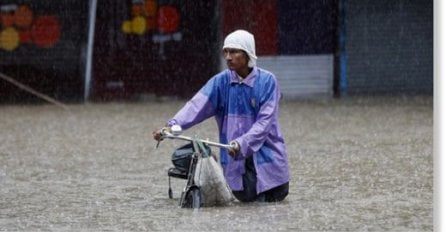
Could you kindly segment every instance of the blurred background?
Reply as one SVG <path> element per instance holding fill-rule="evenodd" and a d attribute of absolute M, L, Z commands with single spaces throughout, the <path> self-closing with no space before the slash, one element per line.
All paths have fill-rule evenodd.
<path fill-rule="evenodd" d="M 178 0 L 0 0 L 0 231 L 235 231 L 432 231 L 434 224 L 434 138 L 433 83 L 433 1 L 422 0 Z M 229 207 L 205 208 L 199 212 L 178 209 L 179 196 L 185 182 L 174 182 L 174 199 L 168 199 L 167 169 L 171 167 L 171 153 L 183 143 L 164 142 L 157 150 L 151 132 L 164 124 L 211 76 L 226 68 L 221 51 L 224 37 L 235 29 L 246 29 L 255 35 L 259 66 L 276 74 L 285 101 L 281 102 L 281 123 L 288 150 L 291 175 L 290 194 L 282 204 L 234 204 Z M 187 131 L 187 135 L 218 140 L 217 125 L 210 119 Z M 52 99 L 52 103 L 73 103 L 62 112 L 57 106 L 42 104 Z"/>
<path fill-rule="evenodd" d="M 106 101 L 127 100 L 135 101 L 166 96 L 181 98 L 188 98 L 194 93 L 213 75 L 225 68 L 221 53 L 222 42 L 226 34 L 238 29 L 246 29 L 255 35 L 258 65 L 275 73 L 279 81 L 284 98 L 290 99 L 311 98 L 332 98 L 363 95 L 433 95 L 433 0 L 395 0 L 391 1 L 349 0 L 247 0 L 240 1 L 212 0 L 181 1 L 177 0 L 64 0 L 56 1 L 20 0 L 2 0 L 0 4 L 0 73 L 49 96 L 64 102 Z M 0 102 L 13 103 L 42 101 L 37 97 L 0 78 Z"/>

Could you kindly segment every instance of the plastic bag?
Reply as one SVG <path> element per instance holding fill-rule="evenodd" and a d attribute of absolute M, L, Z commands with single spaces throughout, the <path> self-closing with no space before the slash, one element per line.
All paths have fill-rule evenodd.
<path fill-rule="evenodd" d="M 202 204 L 207 207 L 212 206 L 222 206 L 227 204 L 234 200 L 231 189 L 229 187 L 224 177 L 222 168 L 220 166 L 212 156 L 208 156 L 206 157 L 201 157 L 198 161 L 194 178 L 195 183 L 199 185 L 201 190 Z"/>

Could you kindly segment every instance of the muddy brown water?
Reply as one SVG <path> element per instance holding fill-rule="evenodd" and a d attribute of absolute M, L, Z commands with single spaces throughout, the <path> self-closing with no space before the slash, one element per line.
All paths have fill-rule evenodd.
<path fill-rule="evenodd" d="M 289 152 L 291 172 L 290 194 L 284 202 L 242 204 L 237 201 L 226 207 L 202 208 L 198 210 L 178 208 L 180 194 L 185 180 L 173 179 L 174 200 L 168 198 L 167 168 L 171 167 L 170 156 L 174 149 L 184 142 L 170 140 L 162 143 L 157 150 L 150 131 L 160 126 L 185 103 L 181 100 L 157 102 L 89 104 L 69 105 L 70 112 L 51 105 L 0 106 L 0 231 L 7 231 L 254 231 L 371 231 L 433 231 L 433 97 L 383 98 L 336 100 L 285 101 L 281 103 L 281 124 Z M 214 140 L 218 137 L 214 120 L 210 119 L 184 133 Z"/>

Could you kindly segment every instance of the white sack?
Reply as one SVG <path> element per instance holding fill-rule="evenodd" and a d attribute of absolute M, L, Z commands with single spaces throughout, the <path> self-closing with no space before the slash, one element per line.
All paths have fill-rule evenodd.
<path fill-rule="evenodd" d="M 231 189 L 229 187 L 224 177 L 222 169 L 213 157 L 206 157 L 198 160 L 198 161 L 194 178 L 195 183 L 200 186 L 201 192 L 201 196 L 202 202 L 204 207 L 226 205 L 230 202 L 234 200 Z"/>

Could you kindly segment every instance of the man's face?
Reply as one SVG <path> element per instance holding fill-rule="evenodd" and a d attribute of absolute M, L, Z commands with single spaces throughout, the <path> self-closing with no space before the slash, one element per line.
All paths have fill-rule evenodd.
<path fill-rule="evenodd" d="M 227 65 L 229 69 L 237 72 L 248 67 L 248 63 L 249 59 L 247 55 L 243 50 L 230 48 L 225 48 L 223 51 L 224 57 L 226 61 Z"/>

